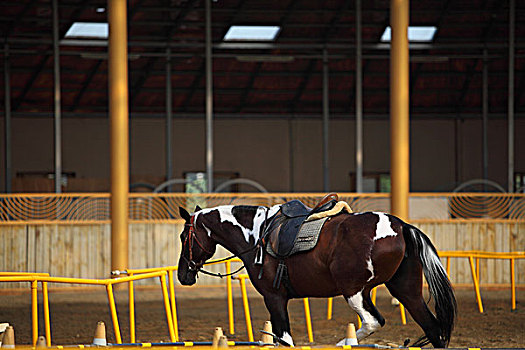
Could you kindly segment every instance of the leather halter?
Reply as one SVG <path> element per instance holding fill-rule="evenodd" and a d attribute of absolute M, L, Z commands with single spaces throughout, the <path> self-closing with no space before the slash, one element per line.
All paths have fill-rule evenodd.
<path fill-rule="evenodd" d="M 183 252 L 186 245 L 188 245 L 189 251 L 189 260 L 182 255 L 187 262 L 190 270 L 195 271 L 199 271 L 200 267 L 203 265 L 204 261 L 198 264 L 193 260 L 193 245 L 195 241 L 201 250 L 208 254 L 213 254 L 205 248 L 198 238 L 196 234 L 195 225 L 195 217 L 193 214 L 190 219 L 190 224 L 186 223 L 184 226 L 189 227 L 188 234 L 183 244 Z"/>

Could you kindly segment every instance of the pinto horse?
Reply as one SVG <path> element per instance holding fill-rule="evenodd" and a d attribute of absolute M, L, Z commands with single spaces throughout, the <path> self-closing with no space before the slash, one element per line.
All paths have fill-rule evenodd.
<path fill-rule="evenodd" d="M 383 326 L 385 320 L 371 301 L 370 293 L 373 288 L 384 283 L 392 295 L 402 303 L 425 333 L 412 346 L 420 346 L 430 343 L 435 347 L 444 348 L 449 343 L 456 315 L 456 301 L 450 282 L 434 247 L 427 236 L 418 229 L 391 215 L 376 212 L 354 213 L 341 213 L 328 219 L 321 230 L 317 244 L 312 250 L 290 256 L 285 261 L 287 268 L 287 280 L 277 288 L 273 285 L 279 260 L 265 253 L 262 264 L 254 264 L 264 230 L 274 217 L 280 214 L 280 205 L 271 207 L 227 205 L 204 209 L 196 208 L 192 215 L 181 207 L 180 214 L 186 223 L 180 237 L 182 245 L 178 268 L 178 278 L 182 285 L 195 285 L 197 274 L 205 262 L 212 257 L 218 243 L 243 261 L 253 285 L 262 296 L 269 312 L 274 333 L 282 344 L 293 346 L 287 309 L 288 301 L 293 298 L 343 296 L 350 306 L 361 318 L 362 326 L 357 332 L 358 341 L 365 338 Z M 434 299 L 435 315 L 428 308 L 422 294 L 423 272 L 428 283 L 430 294 Z"/>

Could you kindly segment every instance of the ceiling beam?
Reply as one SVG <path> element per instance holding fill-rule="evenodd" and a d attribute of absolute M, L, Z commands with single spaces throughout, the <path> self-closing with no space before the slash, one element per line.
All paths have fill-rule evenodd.
<path fill-rule="evenodd" d="M 423 69 L 423 63 L 419 62 L 415 64 L 417 66 L 410 72 L 409 95 L 409 99 L 412 95 L 418 79 Z M 433 42 L 437 42 L 439 39 L 439 29 L 442 28 L 444 23 L 445 15 L 447 13 L 450 3 L 451 5 L 451 0 L 447 0 L 444 5 L 437 21 L 436 26 L 438 30 L 435 37 L 434 36 Z"/>
<path fill-rule="evenodd" d="M 204 76 L 205 72 L 205 61 L 203 57 L 201 57 L 201 63 L 200 67 L 199 72 L 195 77 L 190 87 L 190 91 L 187 95 L 181 107 L 181 111 L 187 111 L 193 97 L 200 83 Z M 225 29 L 223 31 L 223 37 L 225 34 L 229 27 L 233 24 L 239 19 L 243 8 L 247 1 L 246 0 L 242 0 L 238 5 L 235 12 L 233 17 L 230 20 L 228 26 L 225 26 Z M 212 51 L 212 66 L 213 64 L 213 49 Z M 214 10 L 212 8 L 211 14 L 213 15 Z M 212 50 L 213 48 L 213 38 L 212 40 Z M 213 19 L 211 22 L 213 27 Z M 214 75 L 213 71 L 211 75 Z"/>
<path fill-rule="evenodd" d="M 45 66 L 48 59 L 53 54 L 45 53 L 39 63 L 33 71 L 22 92 L 16 99 L 13 104 L 13 110 L 16 111 L 21 106 L 24 101 L 27 94 L 28 94 L 37 78 L 40 74 L 42 70 Z M 86 8 L 90 5 L 88 1 L 84 1 L 81 6 L 76 9 L 73 13 L 67 27 L 68 28 L 74 23 Z M 66 32 L 65 30 L 61 29 L 59 25 L 59 32 Z M 63 37 L 63 35 L 59 35 L 59 37 Z"/>
<path fill-rule="evenodd" d="M 288 106 L 288 110 L 292 113 L 296 110 L 296 106 L 299 102 L 302 95 L 309 81 L 312 72 L 316 65 L 318 60 L 312 60 L 308 64 L 307 69 L 305 70 L 303 78 L 300 84 L 294 97 Z M 326 47 L 331 33 L 335 32 L 337 30 L 337 26 L 343 15 L 348 9 L 352 1 L 343 1 L 341 5 L 330 21 L 330 24 L 327 28 L 322 36 L 322 41 Z"/>
<path fill-rule="evenodd" d="M 159 57 L 151 57 L 140 71 L 141 72 L 138 78 L 132 87 L 130 92 L 130 96 L 131 105 L 135 105 L 137 100 L 136 96 L 137 97 L 140 93 L 145 83 L 150 76 L 151 75 L 151 71 L 155 64 L 159 59 Z M 162 35 L 167 43 L 171 41 L 171 37 L 174 29 L 178 27 L 189 11 L 193 10 L 197 3 L 196 0 L 185 2 L 183 7 L 179 11 L 175 19 L 171 20 L 172 24 L 165 32 L 164 35 Z M 167 13 L 168 16 L 171 16 L 171 13 Z"/>
<path fill-rule="evenodd" d="M 250 74 L 249 80 L 247 86 L 240 99 L 239 104 L 237 108 L 237 112 L 241 112 L 245 106 L 247 98 L 253 89 L 253 85 L 255 81 L 261 70 L 263 64 L 262 62 L 258 62 L 255 67 Z M 287 23 L 289 19 L 291 14 L 295 9 L 297 5 L 298 1 L 296 0 L 292 0 L 287 7 L 279 22 L 280 28 L 283 28 Z"/>
<path fill-rule="evenodd" d="M 456 110 L 459 114 L 463 109 L 463 103 L 464 99 L 468 93 L 471 82 L 473 78 L 476 73 L 476 68 L 478 61 L 482 62 L 482 58 L 478 58 L 471 64 L 467 72 L 465 82 L 460 90 L 460 94 L 457 100 L 456 105 Z M 489 22 L 485 25 L 482 35 L 481 34 L 482 42 L 484 44 L 487 40 L 493 25 L 494 21 L 494 16 L 491 16 Z M 495 0 L 492 5 L 491 13 L 495 13 L 498 9 L 502 7 L 503 1 Z M 489 7 L 489 1 L 491 0 L 486 0 L 483 7 L 486 12 Z"/>

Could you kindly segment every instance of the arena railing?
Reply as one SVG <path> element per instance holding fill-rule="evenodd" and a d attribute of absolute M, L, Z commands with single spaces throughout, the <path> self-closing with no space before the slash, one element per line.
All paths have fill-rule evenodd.
<path fill-rule="evenodd" d="M 33 223 L 102 223 L 110 221 L 110 193 L 64 193 L 62 194 L 0 194 L 0 224 Z M 409 193 L 410 220 L 419 220 L 446 221 L 462 219 L 501 220 L 525 220 L 525 194 L 499 193 Z M 170 193 L 129 193 L 129 218 L 131 222 L 162 222 L 180 220 L 179 205 L 190 210 L 197 205 L 204 207 L 211 207 L 228 204 L 257 205 L 270 206 L 298 198 L 312 207 L 323 197 L 324 193 L 218 193 L 192 194 Z M 354 211 L 390 211 L 390 195 L 386 193 L 339 193 L 340 199 L 348 202 Z"/>
<path fill-rule="evenodd" d="M 47 283 L 83 284 L 84 285 L 98 285 L 105 286 L 107 292 L 109 305 L 117 344 L 121 344 L 122 340 L 112 285 L 136 280 L 159 277 L 164 303 L 170 338 L 173 343 L 175 340 L 175 333 L 172 321 L 172 317 L 166 284 L 166 271 L 158 271 L 138 275 L 109 279 L 93 279 L 58 277 L 53 277 L 46 273 L 0 272 L 0 282 L 31 282 L 32 336 L 32 346 L 36 346 L 38 335 L 38 315 L 37 286 L 38 282 L 42 282 L 42 286 L 44 309 L 44 316 L 46 340 L 47 347 L 51 347 L 51 339 L 49 309 L 49 301 L 48 296 Z"/>

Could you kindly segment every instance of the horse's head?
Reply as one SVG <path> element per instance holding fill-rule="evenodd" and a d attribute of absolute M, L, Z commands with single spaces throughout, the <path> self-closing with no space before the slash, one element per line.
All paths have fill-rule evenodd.
<path fill-rule="evenodd" d="M 198 225 L 197 221 L 198 211 L 202 210 L 197 206 L 193 215 L 191 215 L 183 208 L 179 206 L 180 215 L 185 221 L 184 229 L 180 236 L 182 245 L 178 268 L 178 279 L 182 285 L 192 285 L 196 283 L 196 277 L 199 270 L 205 262 L 207 260 L 212 257 L 215 252 L 216 247 L 216 243 L 208 234 L 202 225 Z"/>

